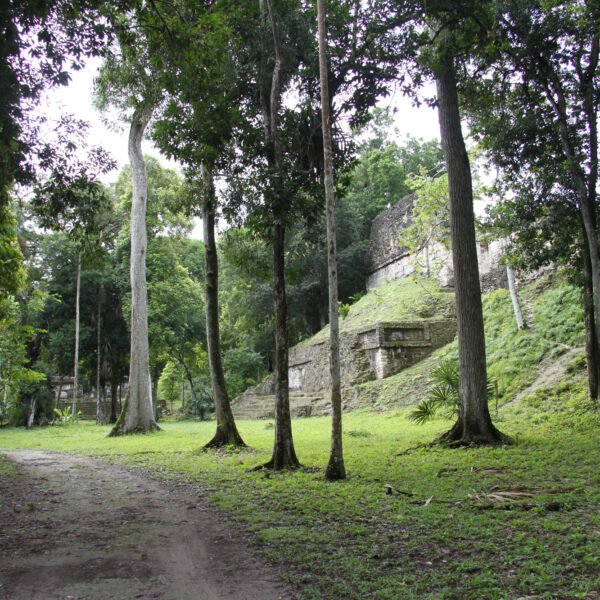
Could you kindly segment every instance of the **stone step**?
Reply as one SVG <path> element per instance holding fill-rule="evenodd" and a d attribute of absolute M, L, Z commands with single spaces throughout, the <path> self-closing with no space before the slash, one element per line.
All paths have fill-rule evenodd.
<path fill-rule="evenodd" d="M 242 419 L 274 419 L 274 413 L 275 395 L 263 395 L 252 393 L 241 398 L 231 406 L 235 418 Z M 296 418 L 312 416 L 320 414 L 326 414 L 328 402 L 324 400 L 323 395 L 294 392 L 291 392 L 289 397 L 290 401 L 290 411 L 292 418 Z"/>
<path fill-rule="evenodd" d="M 95 399 L 87 400 L 89 399 L 78 399 L 76 410 L 82 412 L 79 416 L 80 419 L 89 420 L 96 420 L 96 403 Z M 57 407 L 60 411 L 72 406 L 72 399 L 60 399 L 57 404 Z M 110 404 L 106 402 L 103 405 L 105 414 L 110 413 Z"/>

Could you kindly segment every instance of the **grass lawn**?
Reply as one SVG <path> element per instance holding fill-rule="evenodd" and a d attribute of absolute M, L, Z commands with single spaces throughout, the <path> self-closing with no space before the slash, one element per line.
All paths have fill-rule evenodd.
<path fill-rule="evenodd" d="M 421 447 L 450 425 L 439 420 L 422 427 L 406 421 L 406 412 L 371 413 L 359 410 L 344 416 L 347 481 L 326 483 L 321 472 L 328 458 L 330 421 L 326 417 L 294 420 L 295 449 L 306 469 L 278 474 L 245 471 L 269 458 L 274 430 L 264 421 L 240 421 L 239 429 L 252 450 L 236 453 L 197 451 L 213 435 L 214 423 L 166 422 L 161 433 L 107 439 L 108 428 L 87 424 L 31 430 L 0 430 L 0 448 L 29 447 L 98 456 L 105 460 L 147 469 L 155 478 L 193 482 L 204 499 L 248 528 L 265 560 L 279 565 L 284 579 L 301 585 L 303 599 L 435 599 L 600 598 L 600 422 L 597 413 L 579 410 L 566 400 L 542 403 L 538 394 L 502 410 L 497 425 L 517 441 L 509 447 L 453 450 Z M 11 473 L 0 468 L 3 477 Z"/>

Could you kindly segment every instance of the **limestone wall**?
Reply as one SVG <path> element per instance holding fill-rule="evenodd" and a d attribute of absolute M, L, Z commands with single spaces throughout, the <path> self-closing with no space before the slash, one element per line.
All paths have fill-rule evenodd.
<path fill-rule="evenodd" d="M 378 323 L 368 328 L 340 334 L 340 358 L 342 385 L 346 387 L 376 379 L 380 379 L 394 374 L 420 361 L 433 351 L 454 339 L 456 332 L 456 322 L 452 319 L 396 323 Z M 290 349 L 289 366 L 290 390 L 311 393 L 328 389 L 330 384 L 329 365 L 329 344 L 327 340 L 309 345 L 301 345 Z"/>
<path fill-rule="evenodd" d="M 398 245 L 399 231 L 411 224 L 414 194 L 406 197 L 390 208 L 377 216 L 372 222 L 368 263 L 369 267 L 366 284 L 368 291 L 391 281 L 407 277 L 415 272 L 414 257 L 410 255 L 407 248 Z M 499 260 L 502 254 L 502 241 L 493 241 L 488 244 L 478 243 L 477 248 L 481 286 L 483 291 L 507 286 L 505 270 L 500 264 Z M 440 265 L 439 271 L 433 273 L 443 287 L 453 287 L 454 281 L 451 252 L 447 250 L 440 244 L 433 244 L 426 250 L 429 254 L 428 261 L 421 257 L 422 262 Z"/>

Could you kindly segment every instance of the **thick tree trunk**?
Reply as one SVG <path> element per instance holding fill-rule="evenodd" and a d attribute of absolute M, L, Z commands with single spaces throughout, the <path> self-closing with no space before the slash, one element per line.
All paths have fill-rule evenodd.
<path fill-rule="evenodd" d="M 524 318 L 517 292 L 516 287 L 515 275 L 511 266 L 507 262 L 506 267 L 506 272 L 510 295 L 512 303 L 518 330 L 522 330 L 528 328 Z"/>
<path fill-rule="evenodd" d="M 204 200 L 202 217 L 203 221 L 203 233 L 205 252 L 204 258 L 205 272 L 205 305 L 207 348 L 211 378 L 211 383 L 215 407 L 217 426 L 215 435 L 205 446 L 206 448 L 226 446 L 246 447 L 237 429 L 229 401 L 223 367 L 220 340 L 218 293 L 218 261 L 214 230 L 215 226 L 215 215 L 216 199 L 212 173 L 203 165 Z"/>
<path fill-rule="evenodd" d="M 130 278 L 131 282 L 131 344 L 128 398 L 123 409 L 125 414 L 123 419 L 119 418 L 110 435 L 142 431 L 150 431 L 158 429 L 153 412 L 151 392 L 151 381 L 149 369 L 149 355 L 147 309 L 146 268 L 146 249 L 147 243 L 146 224 L 147 183 L 145 163 L 142 152 L 141 143 L 144 131 L 151 117 L 151 111 L 147 109 L 136 109 L 131 122 L 128 147 L 132 173 L 131 244 Z"/>
<path fill-rule="evenodd" d="M 74 360 L 74 381 L 72 407 L 72 414 L 75 414 L 77 406 L 78 380 L 78 368 L 79 346 L 80 311 L 80 293 L 81 271 L 82 250 L 79 250 L 77 260 L 76 289 L 75 320 L 75 337 Z"/>
<path fill-rule="evenodd" d="M 436 80 L 441 138 L 447 167 L 449 181 L 450 219 L 455 285 L 459 356 L 459 418 L 451 430 L 442 436 L 443 441 L 463 443 L 498 443 L 503 437 L 492 424 L 488 406 L 485 343 L 474 221 L 471 171 L 461 128 L 453 55 L 449 50 L 449 39 L 444 39 L 447 34 L 441 33 L 439 41 L 439 63 L 435 74 Z"/>
<path fill-rule="evenodd" d="M 328 78 L 328 67 L 326 49 L 326 32 L 324 0 L 318 0 L 318 38 L 322 120 L 324 155 L 324 185 L 325 189 L 328 255 L 329 310 L 330 332 L 330 363 L 331 385 L 332 426 L 330 457 L 325 473 L 326 479 L 337 480 L 346 478 L 343 456 L 342 433 L 342 407 L 339 338 L 339 314 L 335 214 L 333 159 Z"/>

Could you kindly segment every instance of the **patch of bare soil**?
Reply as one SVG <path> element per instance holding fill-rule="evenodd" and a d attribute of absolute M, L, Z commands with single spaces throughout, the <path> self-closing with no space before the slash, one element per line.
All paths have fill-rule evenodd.
<path fill-rule="evenodd" d="M 75 457 L 34 450 L 5 452 L 6 456 L 18 464 L 19 476 L 0 480 L 0 598 L 6 600 L 118 600 L 143 599 L 176 600 L 290 600 L 295 596 L 276 582 L 277 573 L 274 567 L 260 564 L 248 550 L 243 534 L 209 510 L 192 494 L 151 481 L 136 473 L 86 457 Z"/>

